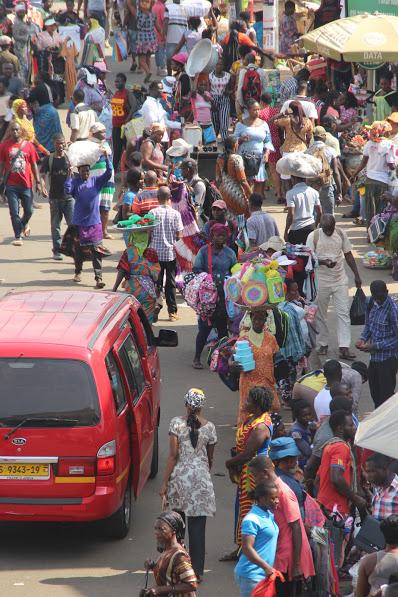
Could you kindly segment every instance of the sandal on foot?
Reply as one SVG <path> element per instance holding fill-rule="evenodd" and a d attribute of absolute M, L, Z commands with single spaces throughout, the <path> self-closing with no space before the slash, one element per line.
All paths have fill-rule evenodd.
<path fill-rule="evenodd" d="M 348 348 L 339 348 L 339 358 L 346 360 L 354 361 L 356 359 L 356 355 L 350 352 Z"/>

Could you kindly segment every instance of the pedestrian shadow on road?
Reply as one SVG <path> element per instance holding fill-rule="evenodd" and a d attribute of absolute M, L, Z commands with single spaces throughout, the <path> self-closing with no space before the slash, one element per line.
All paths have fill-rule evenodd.
<path fill-rule="evenodd" d="M 144 588 L 145 582 L 145 570 L 135 571 L 127 571 L 120 574 L 112 574 L 101 576 L 68 577 L 50 578 L 41 580 L 40 584 L 55 586 L 66 586 L 75 590 L 77 594 L 86 597 L 97 597 L 101 595 L 138 595 L 140 589 Z"/>

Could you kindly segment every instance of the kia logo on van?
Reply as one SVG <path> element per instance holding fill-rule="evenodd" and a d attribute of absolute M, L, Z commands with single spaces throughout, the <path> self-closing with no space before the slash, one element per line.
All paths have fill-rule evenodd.
<path fill-rule="evenodd" d="M 25 445 L 27 441 L 25 438 L 20 437 L 18 438 L 14 438 L 12 441 L 13 444 L 18 446 Z"/>

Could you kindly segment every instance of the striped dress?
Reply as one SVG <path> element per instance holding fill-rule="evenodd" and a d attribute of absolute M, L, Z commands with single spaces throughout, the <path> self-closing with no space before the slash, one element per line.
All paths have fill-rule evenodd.
<path fill-rule="evenodd" d="M 245 463 L 241 470 L 237 492 L 235 518 L 235 543 L 241 547 L 241 528 L 242 520 L 251 509 L 253 502 L 248 495 L 255 487 L 253 476 L 251 474 L 247 463 Z M 269 429 L 271 438 L 273 428 L 270 414 L 267 412 L 254 419 L 250 417 L 243 422 L 238 428 L 236 438 L 236 449 L 238 454 L 244 451 L 248 442 L 252 432 L 261 424 L 265 424 Z M 268 455 L 268 451 L 270 440 L 269 437 L 260 448 L 255 455 Z"/>
<path fill-rule="evenodd" d="M 115 191 L 115 180 L 114 169 L 112 175 L 110 179 L 107 184 L 103 187 L 99 194 L 100 203 L 100 207 L 108 211 L 111 209 L 113 199 Z M 105 172 L 106 168 L 105 154 L 99 158 L 99 159 L 95 164 L 90 167 L 90 171 L 93 176 L 99 176 Z M 112 151 L 109 145 L 106 141 L 102 142 L 102 146 L 107 150 Z"/>

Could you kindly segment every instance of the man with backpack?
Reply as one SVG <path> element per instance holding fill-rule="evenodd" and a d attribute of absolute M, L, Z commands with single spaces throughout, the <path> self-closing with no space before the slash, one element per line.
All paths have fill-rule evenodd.
<path fill-rule="evenodd" d="M 330 335 L 327 324 L 327 313 L 331 297 L 335 307 L 337 321 L 337 332 L 339 351 L 339 357 L 343 360 L 354 360 L 355 356 L 350 353 L 351 333 L 349 290 L 349 283 L 344 264 L 346 262 L 354 274 L 356 288 L 360 288 L 362 284 L 352 252 L 352 246 L 346 234 L 342 229 L 337 228 L 335 219 L 330 213 L 322 216 L 319 228 L 309 234 L 306 244 L 313 252 L 317 258 L 319 266 L 317 270 L 318 292 L 316 301 L 318 306 L 317 315 L 317 326 L 320 344 L 319 355 L 327 355 Z"/>
<path fill-rule="evenodd" d="M 236 100 L 238 113 L 242 113 L 246 109 L 248 100 L 253 99 L 259 102 L 263 93 L 267 92 L 267 82 L 264 70 L 255 64 L 255 54 L 251 52 L 244 57 L 244 66 L 240 69 L 237 90 Z"/>
<path fill-rule="evenodd" d="M 326 130 L 321 126 L 316 126 L 313 131 L 314 141 L 312 145 L 305 152 L 321 160 L 322 164 L 322 171 L 320 176 L 310 181 L 310 185 L 319 192 L 319 197 L 323 213 L 333 215 L 335 202 L 335 191 L 334 184 L 336 187 L 336 199 L 339 204 L 342 200 L 342 191 L 338 160 L 337 154 L 330 146 L 326 145 Z"/>
<path fill-rule="evenodd" d="M 53 139 L 55 148 L 55 152 L 44 158 L 41 167 L 40 171 L 42 175 L 48 174 L 49 180 L 49 199 L 50 211 L 53 260 L 61 260 L 64 258 L 60 252 L 61 244 L 61 223 L 64 216 L 67 225 L 71 225 L 74 207 L 74 199 L 64 188 L 64 184 L 67 179 L 70 165 L 65 151 L 66 147 L 66 142 L 63 134 L 56 134 Z"/>

